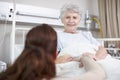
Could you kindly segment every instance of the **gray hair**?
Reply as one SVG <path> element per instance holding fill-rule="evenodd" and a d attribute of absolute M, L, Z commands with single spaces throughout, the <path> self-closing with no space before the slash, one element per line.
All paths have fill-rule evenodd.
<path fill-rule="evenodd" d="M 65 12 L 70 11 L 74 12 L 79 14 L 81 18 L 82 14 L 81 11 L 78 5 L 74 4 L 65 4 L 61 9 L 60 14 L 60 18 L 63 18 L 65 13 Z"/>

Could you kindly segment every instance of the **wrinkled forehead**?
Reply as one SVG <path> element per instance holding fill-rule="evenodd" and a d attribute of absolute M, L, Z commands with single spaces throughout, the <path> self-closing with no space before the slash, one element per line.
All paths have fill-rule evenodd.
<path fill-rule="evenodd" d="M 77 12 L 72 11 L 68 11 L 66 12 L 65 12 L 61 19 L 63 19 L 67 17 L 76 17 L 77 19 L 81 19 L 81 15 Z"/>
<path fill-rule="evenodd" d="M 60 16 L 61 19 L 66 16 L 66 15 L 71 14 L 78 16 L 81 18 L 81 13 L 79 11 L 75 10 L 66 10 L 68 11 L 64 11 Z"/>
<path fill-rule="evenodd" d="M 69 16 L 73 16 L 80 17 L 79 13 L 71 11 L 66 11 L 68 12 L 65 12 L 63 17 Z"/>
<path fill-rule="evenodd" d="M 64 14 L 67 13 L 75 13 L 79 15 L 81 14 L 77 11 L 71 10 L 67 10 L 69 11 L 64 12 Z"/>
<path fill-rule="evenodd" d="M 80 15 L 81 15 L 81 12 L 79 10 L 75 9 L 68 9 L 62 13 L 67 13 L 65 12 L 70 13 L 76 13 Z"/>

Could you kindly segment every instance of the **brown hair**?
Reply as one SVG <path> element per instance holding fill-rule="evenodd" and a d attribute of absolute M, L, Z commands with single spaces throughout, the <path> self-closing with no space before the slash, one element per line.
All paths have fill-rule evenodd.
<path fill-rule="evenodd" d="M 55 31 L 51 26 L 46 24 L 42 24 L 42 25 L 37 26 L 31 29 L 28 33 L 26 37 L 25 46 L 23 51 L 19 57 L 17 59 L 14 64 L 10 67 L 4 72 L 3 71 L 0 75 L 0 80 L 39 80 L 46 79 L 48 80 L 54 77 L 55 77 L 56 73 L 55 69 L 55 65 L 54 61 L 56 52 L 57 42 L 57 36 Z"/>

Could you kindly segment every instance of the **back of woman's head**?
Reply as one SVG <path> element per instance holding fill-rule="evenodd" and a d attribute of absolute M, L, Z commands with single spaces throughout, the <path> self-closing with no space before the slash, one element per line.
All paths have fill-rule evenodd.
<path fill-rule="evenodd" d="M 38 76 L 42 78 L 46 78 L 48 79 L 54 77 L 55 77 L 56 72 L 55 71 L 55 64 L 54 62 L 56 55 L 57 39 L 56 31 L 49 25 L 45 24 L 43 24 L 38 26 L 37 26 L 30 30 L 26 36 L 25 47 L 25 49 L 28 49 L 33 50 L 35 57 L 37 57 L 38 61 L 37 64 L 38 62 L 38 70 L 40 75 Z M 30 55 L 29 53 L 28 55 Z M 37 71 L 37 68 L 36 69 Z"/>
<path fill-rule="evenodd" d="M 63 6 L 60 11 L 60 18 L 63 18 L 66 12 L 74 12 L 79 14 L 81 18 L 82 13 L 81 15 L 81 12 L 80 7 L 76 4 L 67 4 L 63 5 Z"/>
<path fill-rule="evenodd" d="M 26 36 L 25 45 L 25 47 L 23 51 L 19 57 L 17 59 L 14 64 L 10 67 L 4 72 L 0 76 L 0 80 L 38 80 L 47 79 L 47 80 L 52 78 L 55 77 L 56 73 L 55 68 L 55 64 L 54 62 L 57 44 L 57 36 L 55 31 L 51 26 L 46 24 L 42 24 L 42 25 L 37 26 L 31 29 Z"/>
<path fill-rule="evenodd" d="M 42 25 L 37 26 L 30 30 L 27 35 L 26 38 L 25 44 L 25 48 L 31 48 L 38 47 L 44 49 L 45 53 L 48 53 L 45 55 L 49 55 L 49 54 L 53 56 L 54 56 L 55 51 L 56 53 L 57 39 L 56 32 L 51 26 L 46 24 L 42 24 Z"/>

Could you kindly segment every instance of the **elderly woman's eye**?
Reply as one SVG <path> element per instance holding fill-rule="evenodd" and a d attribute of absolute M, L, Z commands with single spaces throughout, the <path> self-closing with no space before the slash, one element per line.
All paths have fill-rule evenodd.
<path fill-rule="evenodd" d="M 77 17 L 73 17 L 73 19 L 77 19 Z"/>
<path fill-rule="evenodd" d="M 69 19 L 71 17 L 67 16 L 66 19 Z"/>

